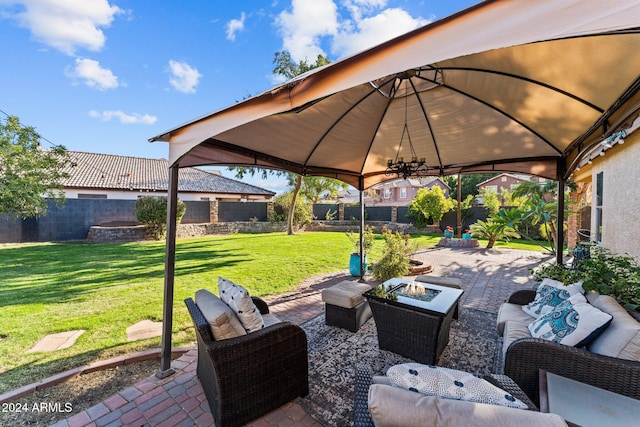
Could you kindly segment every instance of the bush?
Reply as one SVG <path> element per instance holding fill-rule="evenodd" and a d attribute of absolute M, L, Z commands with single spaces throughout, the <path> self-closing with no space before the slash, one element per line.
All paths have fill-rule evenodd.
<path fill-rule="evenodd" d="M 365 225 L 363 232 L 363 247 L 365 255 L 367 254 L 372 247 L 375 239 L 374 232 L 374 227 L 370 225 Z M 354 254 L 360 254 L 360 232 L 346 232 L 345 234 L 349 239 L 352 244 Z"/>
<path fill-rule="evenodd" d="M 410 239 L 410 235 L 405 235 L 398 232 L 393 233 L 388 230 L 383 230 L 383 234 L 385 242 L 381 259 L 376 262 L 373 267 L 373 276 L 380 280 L 385 281 L 395 277 L 401 277 L 407 275 L 410 271 L 410 256 L 416 251 L 416 245 Z"/>
<path fill-rule="evenodd" d="M 150 237 L 156 240 L 161 240 L 166 235 L 167 207 L 167 197 L 140 197 L 136 202 L 135 212 L 138 222 L 144 225 L 147 233 Z M 186 211 L 186 205 L 181 200 L 177 200 L 177 215 L 176 224 L 179 224 Z"/>
<path fill-rule="evenodd" d="M 618 255 L 606 248 L 600 247 L 592 247 L 590 257 L 579 260 L 574 270 L 564 265 L 548 264 L 531 271 L 537 280 L 545 278 L 550 278 L 561 281 L 566 285 L 582 280 L 582 286 L 585 291 L 595 291 L 603 295 L 610 295 L 628 310 L 637 311 L 640 306 L 640 266 L 633 257 L 626 255 Z"/>
<path fill-rule="evenodd" d="M 269 216 L 268 221 L 273 222 L 286 221 L 293 196 L 291 192 L 288 192 L 283 194 L 279 195 L 274 198 L 274 209 L 273 214 Z M 298 197 L 294 212 L 293 224 L 295 228 L 299 229 L 304 225 L 309 223 L 313 220 L 312 205 L 304 202 Z"/>

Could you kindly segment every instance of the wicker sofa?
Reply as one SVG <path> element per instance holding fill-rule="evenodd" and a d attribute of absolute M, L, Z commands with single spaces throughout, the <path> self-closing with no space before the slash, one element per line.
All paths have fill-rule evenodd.
<path fill-rule="evenodd" d="M 600 310 L 613 316 L 612 323 L 594 341 L 585 348 L 577 348 L 537 338 L 532 338 L 526 326 L 534 319 L 522 310 L 523 306 L 533 301 L 536 295 L 535 290 L 523 290 L 513 293 L 507 301 L 501 305 L 498 317 L 498 333 L 503 336 L 504 374 L 512 378 L 535 403 L 539 405 L 539 384 L 538 373 L 540 368 L 562 376 L 640 400 L 640 324 L 619 304 L 611 297 L 589 292 L 586 296 L 588 302 Z"/>
<path fill-rule="evenodd" d="M 217 426 L 222 427 L 243 425 L 277 408 L 299 396 L 308 395 L 308 372 L 307 339 L 304 330 L 294 323 L 281 321 L 269 313 L 269 308 L 263 300 L 252 296 L 254 303 L 265 319 L 265 325 L 263 329 L 233 338 L 218 340 L 214 339 L 210 324 L 192 298 L 185 299 L 185 303 L 193 321 L 196 333 L 198 352 L 197 375 L 201 383 Z"/>

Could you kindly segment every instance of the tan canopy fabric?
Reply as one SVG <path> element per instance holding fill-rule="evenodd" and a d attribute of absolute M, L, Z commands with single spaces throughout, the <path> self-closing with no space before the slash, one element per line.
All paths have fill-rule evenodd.
<path fill-rule="evenodd" d="M 578 156 L 595 142 L 622 127 L 638 114 L 640 62 L 640 3 L 636 0 L 599 1 L 591 0 L 548 0 L 531 2 L 515 1 L 488 1 L 353 56 L 308 73 L 264 93 L 150 139 L 169 142 L 170 163 L 181 167 L 200 165 L 246 165 L 289 170 L 297 173 L 335 177 L 362 189 L 395 176 L 385 174 L 388 159 L 412 156 L 407 138 L 402 138 L 405 121 L 417 157 L 426 159 L 429 175 L 444 175 L 478 171 L 518 171 L 556 179 L 560 168 L 569 171 Z"/>

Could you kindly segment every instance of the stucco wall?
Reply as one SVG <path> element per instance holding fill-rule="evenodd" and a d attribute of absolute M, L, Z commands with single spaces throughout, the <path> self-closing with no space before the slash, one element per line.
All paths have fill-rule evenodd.
<path fill-rule="evenodd" d="M 625 139 L 624 145 L 618 145 L 608 151 L 593 164 L 592 175 L 593 190 L 591 230 L 595 230 L 595 219 L 596 194 L 595 187 L 597 174 L 603 171 L 603 216 L 602 245 L 619 254 L 628 254 L 640 261 L 640 237 L 638 231 L 640 224 L 640 131 L 636 131 Z"/>

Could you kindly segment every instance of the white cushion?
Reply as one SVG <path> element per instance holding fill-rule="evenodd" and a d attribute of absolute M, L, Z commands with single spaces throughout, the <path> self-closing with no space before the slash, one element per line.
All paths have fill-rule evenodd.
<path fill-rule="evenodd" d="M 525 326 L 535 319 L 522 309 L 523 305 L 505 302 L 501 304 L 499 310 L 497 318 L 497 328 L 499 336 L 504 336 L 505 323 L 515 322 L 521 323 L 525 325 Z"/>
<path fill-rule="evenodd" d="M 602 355 L 630 360 L 640 361 L 640 323 L 633 318 L 613 297 L 605 295 L 601 295 L 596 298 L 591 298 L 593 306 L 613 316 L 613 320 L 607 329 L 588 346 L 589 351 Z"/>
<path fill-rule="evenodd" d="M 265 325 L 261 314 L 253 302 L 247 290 L 241 286 L 236 284 L 229 280 L 219 277 L 218 284 L 220 297 L 237 315 L 245 330 L 249 333 L 264 328 Z"/>
<path fill-rule="evenodd" d="M 387 375 L 394 386 L 433 396 L 473 402 L 491 404 L 522 409 L 528 409 L 527 405 L 500 388 L 473 374 L 458 370 L 414 363 L 408 363 L 393 366 L 387 370 Z"/>
<path fill-rule="evenodd" d="M 502 344 L 503 362 L 506 358 L 506 354 L 509 347 L 513 342 L 519 339 L 526 338 L 531 338 L 531 334 L 528 328 L 528 324 L 523 323 L 515 321 L 509 321 L 505 323 L 503 338 L 503 346 Z"/>
<path fill-rule="evenodd" d="M 246 335 L 246 331 L 237 317 L 231 308 L 212 293 L 205 289 L 199 289 L 195 295 L 195 302 L 210 326 L 211 332 L 216 340 L 221 340 Z"/>
<path fill-rule="evenodd" d="M 522 310 L 531 316 L 537 318 L 547 313 L 572 296 L 578 294 L 585 294 L 580 282 L 578 283 L 566 286 L 561 282 L 549 278 L 545 278 L 536 290 L 536 295 L 534 301 L 526 305 L 522 306 Z"/>
<path fill-rule="evenodd" d="M 368 400 L 368 409 L 375 427 L 460 427 L 464 426 L 487 427 L 558 427 L 567 425 L 559 415 L 479 403 L 475 403 L 429 396 L 382 384 L 372 384 L 369 389 Z"/>
<path fill-rule="evenodd" d="M 581 347 L 587 345 L 606 329 L 611 322 L 612 318 L 611 314 L 605 313 L 588 303 L 583 295 L 574 295 L 546 314 L 533 321 L 528 328 L 532 336 L 570 346 Z"/>

